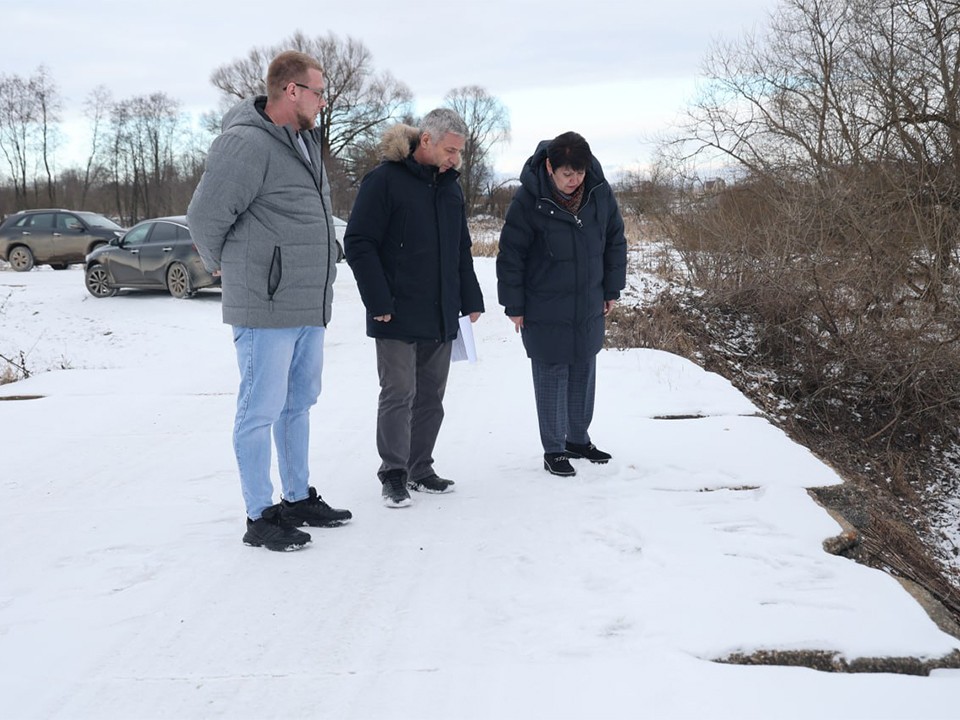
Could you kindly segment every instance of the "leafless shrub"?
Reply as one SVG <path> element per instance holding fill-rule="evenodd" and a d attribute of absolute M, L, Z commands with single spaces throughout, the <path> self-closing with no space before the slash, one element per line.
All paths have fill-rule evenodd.
<path fill-rule="evenodd" d="M 12 383 L 30 377 L 31 374 L 26 363 L 26 358 L 23 352 L 21 351 L 18 359 L 11 358 L 4 355 L 0 355 L 0 361 L 4 362 L 0 369 L 0 385 Z"/>
<path fill-rule="evenodd" d="M 696 294 L 680 294 L 674 307 L 705 324 L 701 332 L 681 320 L 705 365 L 713 364 L 767 409 L 792 434 L 840 469 L 848 480 L 868 483 L 885 502 L 871 505 L 886 521 L 873 523 L 874 562 L 905 574 L 907 565 L 926 577 L 931 573 L 910 533 L 936 546 L 935 526 L 960 484 L 960 274 L 958 268 L 960 237 L 960 72 L 960 13 L 954 0 L 895 0 L 877 5 L 850 0 L 781 0 L 766 31 L 715 47 L 705 62 L 704 90 L 689 110 L 689 122 L 661 154 L 674 192 L 656 214 L 662 233 L 672 241 Z M 699 178 L 723 165 L 728 182 L 707 192 Z M 956 559 L 940 553 L 941 570 L 959 587 Z"/>

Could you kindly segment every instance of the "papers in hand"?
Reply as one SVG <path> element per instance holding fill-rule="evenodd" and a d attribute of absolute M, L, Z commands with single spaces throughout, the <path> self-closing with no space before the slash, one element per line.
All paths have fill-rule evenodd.
<path fill-rule="evenodd" d="M 453 361 L 459 361 L 466 360 L 473 364 L 477 361 L 477 357 L 471 320 L 469 316 L 464 316 L 459 318 L 459 324 L 460 328 L 456 339 L 453 341 L 451 359 Z"/>

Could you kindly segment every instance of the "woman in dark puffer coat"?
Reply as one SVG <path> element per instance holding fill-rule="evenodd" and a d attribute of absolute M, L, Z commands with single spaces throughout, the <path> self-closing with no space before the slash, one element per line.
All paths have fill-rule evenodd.
<path fill-rule="evenodd" d="M 623 221 L 611 189 L 585 138 L 569 131 L 549 141 L 543 141 L 521 171 L 521 186 L 512 200 L 500 238 L 497 269 L 499 301 L 520 334 L 531 362 L 545 470 L 557 475 L 575 475 L 570 459 L 582 458 L 605 464 L 611 456 L 593 446 L 588 433 L 594 409 L 596 357 L 603 344 L 605 321 L 625 285 L 626 249 Z"/>

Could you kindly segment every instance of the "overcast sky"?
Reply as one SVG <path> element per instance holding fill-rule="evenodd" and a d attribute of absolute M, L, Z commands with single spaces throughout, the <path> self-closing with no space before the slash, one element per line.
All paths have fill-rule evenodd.
<path fill-rule="evenodd" d="M 246 55 L 250 48 L 275 45 L 298 29 L 311 36 L 333 33 L 361 40 L 371 52 L 376 70 L 388 70 L 413 91 L 418 114 L 440 104 L 448 89 L 478 84 L 502 101 L 511 113 L 512 142 L 498 149 L 495 165 L 502 175 L 515 175 L 538 141 L 572 129 L 584 135 L 609 174 L 647 161 L 653 135 L 668 128 L 693 92 L 702 60 L 713 39 L 737 37 L 764 22 L 777 0 L 683 0 L 648 3 L 635 0 L 490 0 L 460 3 L 359 0 L 282 3 L 217 0 L 0 0 L 0 24 L 3 28 L 2 73 L 29 76 L 43 63 L 49 70 L 64 99 L 65 116 L 79 116 L 84 99 L 95 86 L 103 83 L 117 100 L 160 91 L 181 102 L 184 110 L 196 114 L 217 107 L 217 93 L 208 79 L 215 68 Z"/>

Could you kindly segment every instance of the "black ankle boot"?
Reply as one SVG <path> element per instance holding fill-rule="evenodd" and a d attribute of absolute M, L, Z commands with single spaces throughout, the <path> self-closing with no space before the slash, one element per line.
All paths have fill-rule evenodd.
<path fill-rule="evenodd" d="M 577 473 L 570 463 L 567 454 L 563 453 L 544 453 L 544 469 L 552 474 L 560 476 L 573 476 Z"/>
<path fill-rule="evenodd" d="M 591 443 L 581 444 L 566 442 L 566 454 L 573 459 L 586 459 L 591 462 L 600 464 L 607 463 L 612 457 L 610 454 L 600 450 Z"/>

